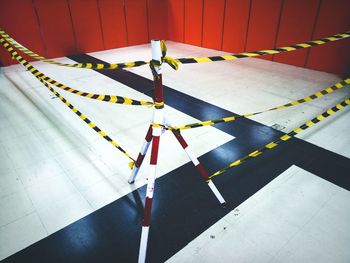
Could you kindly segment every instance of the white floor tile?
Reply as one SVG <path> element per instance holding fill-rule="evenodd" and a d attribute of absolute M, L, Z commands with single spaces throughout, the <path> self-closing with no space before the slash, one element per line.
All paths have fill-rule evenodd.
<path fill-rule="evenodd" d="M 348 226 L 350 215 L 348 207 L 350 196 L 349 192 L 293 165 L 279 176 L 218 222 L 215 225 L 225 226 L 224 230 L 220 231 L 216 238 L 207 238 L 212 232 L 211 227 L 171 258 L 168 262 L 212 262 L 220 259 L 220 262 L 308 262 L 312 261 L 323 262 L 345 262 L 349 257 L 349 252 L 347 248 L 350 238 L 350 232 Z M 338 208 L 337 201 L 341 199 L 340 208 Z M 204 244 L 203 239 L 209 240 Z M 337 212 L 341 209 L 342 213 Z"/>
<path fill-rule="evenodd" d="M 37 212 L 48 234 L 51 234 L 61 229 L 75 221 L 85 216 L 94 211 L 90 204 L 86 200 L 80 193 L 76 192 L 75 193 L 67 195 L 38 207 Z"/>
<path fill-rule="evenodd" d="M 79 191 L 82 191 L 89 187 L 90 187 L 112 175 L 112 171 L 100 160 L 94 160 L 96 161 L 89 162 L 83 163 L 85 164 L 78 165 L 74 168 L 67 170 L 66 173 L 72 182 Z"/>
<path fill-rule="evenodd" d="M 27 215 L 34 212 L 36 210 L 35 209 L 30 199 L 24 190 L 22 188 L 22 190 L 14 192 L 14 193 L 1 197 L 0 202 L 0 227 L 6 225 Z"/>
<path fill-rule="evenodd" d="M 20 168 L 15 169 L 18 176 L 25 187 L 28 187 L 39 183 L 42 181 L 49 180 L 49 179 L 64 173 L 63 169 L 57 162 L 54 158 L 48 158 L 37 163 Z"/>
<path fill-rule="evenodd" d="M 1 175 L 0 176 L 0 198 L 2 198 L 8 195 L 10 195 L 16 192 L 23 191 L 24 189 L 24 187 L 21 181 L 19 176 L 13 171 L 7 171 L 7 172 Z"/>
<path fill-rule="evenodd" d="M 1 260 L 18 251 L 47 236 L 47 234 L 37 214 L 35 213 L 31 213 L 18 220 L 4 226 L 0 227 L 0 244 L 1 242 L 0 251 L 0 260 Z"/>
<path fill-rule="evenodd" d="M 68 196 L 79 192 L 74 185 L 67 176 L 61 175 L 63 176 L 58 176 L 41 180 L 41 181 L 26 188 L 26 190 L 35 208 L 43 207 L 51 203 L 58 202 Z"/>
<path fill-rule="evenodd" d="M 98 181 L 94 184 L 90 186 L 83 189 L 82 194 L 87 201 L 91 204 L 94 210 L 96 210 L 116 200 L 129 192 L 133 189 L 133 186 L 129 186 L 127 182 L 121 180 L 119 176 L 113 175 L 104 178 Z"/>
<path fill-rule="evenodd" d="M 13 166 L 10 158 L 6 149 L 5 150 L 5 146 L 0 142 L 0 176 L 7 175 L 11 170 L 12 172 L 14 168 Z"/>

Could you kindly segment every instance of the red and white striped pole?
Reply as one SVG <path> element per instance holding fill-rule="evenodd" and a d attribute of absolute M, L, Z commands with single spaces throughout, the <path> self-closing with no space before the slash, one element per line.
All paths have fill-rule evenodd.
<path fill-rule="evenodd" d="M 208 180 L 208 174 L 202 165 L 194 154 L 190 149 L 188 145 L 182 136 L 179 130 L 173 130 L 173 133 L 187 154 L 190 159 L 201 175 L 204 180 L 205 180 L 212 191 L 222 206 L 223 205 L 227 204 L 223 197 L 220 193 L 215 185 L 212 180 Z"/>
<path fill-rule="evenodd" d="M 138 262 L 143 263 L 145 262 L 146 258 L 147 247 L 151 216 L 152 202 L 154 192 L 154 188 L 156 176 L 156 169 L 157 163 L 160 138 L 162 132 L 162 128 L 158 127 L 152 127 L 152 143 L 150 165 L 150 175 L 148 178 L 145 203 L 144 216 L 141 237 Z M 164 99 L 163 95 L 161 61 L 162 57 L 161 44 L 160 40 L 151 40 L 152 52 L 152 57 L 153 61 L 158 61 L 159 65 L 153 64 L 155 68 L 154 77 L 154 95 L 155 109 L 153 117 L 153 123 L 163 124 L 164 116 Z"/>
<path fill-rule="evenodd" d="M 141 149 L 137 158 L 134 166 L 132 172 L 128 181 L 130 184 L 134 183 L 135 180 L 143 161 L 145 156 L 146 155 L 150 144 L 152 140 L 152 126 L 151 124 L 147 132 L 144 143 L 143 144 Z"/>

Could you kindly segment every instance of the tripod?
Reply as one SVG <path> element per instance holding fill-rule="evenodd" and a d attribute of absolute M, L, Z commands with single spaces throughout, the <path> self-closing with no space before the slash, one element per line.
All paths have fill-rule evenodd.
<path fill-rule="evenodd" d="M 154 97 L 155 109 L 152 121 L 147 132 L 143 145 L 133 168 L 131 175 L 128 181 L 131 185 L 134 182 L 150 145 L 152 142 L 150 164 L 150 174 L 148 179 L 145 202 L 144 214 L 139 253 L 138 263 L 142 263 L 145 262 L 150 224 L 152 204 L 156 175 L 156 171 L 160 138 L 163 129 L 160 125 L 156 127 L 151 124 L 164 124 L 165 120 L 164 111 L 164 102 L 162 80 L 162 74 L 161 63 L 162 59 L 161 40 L 151 40 L 152 52 L 152 60 L 157 62 L 154 68 Z M 208 174 L 195 155 L 193 154 L 185 140 L 182 136 L 179 130 L 173 130 L 172 132 L 177 140 L 185 151 L 189 158 L 192 162 L 208 185 L 211 190 L 221 204 L 224 205 L 225 201 L 213 182 L 212 180 L 208 180 Z"/>

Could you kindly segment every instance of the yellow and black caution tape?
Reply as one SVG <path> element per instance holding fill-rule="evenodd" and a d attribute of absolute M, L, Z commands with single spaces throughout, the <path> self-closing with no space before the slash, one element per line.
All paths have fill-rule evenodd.
<path fill-rule="evenodd" d="M 263 50 L 252 52 L 246 52 L 228 55 L 204 57 L 177 58 L 176 61 L 183 64 L 198 63 L 209 62 L 229 60 L 234 60 L 249 57 L 253 57 L 267 55 L 272 55 L 287 52 L 293 51 L 301 49 L 308 48 L 319 45 L 322 45 L 326 43 L 336 41 L 350 37 L 350 31 L 340 34 L 336 34 L 332 36 L 302 43 L 289 46 L 272 49 Z"/>
<path fill-rule="evenodd" d="M 108 69 L 106 70 L 111 70 L 136 67 L 149 64 L 152 66 L 153 64 L 158 65 L 162 63 L 166 63 L 170 65 L 173 69 L 178 70 L 178 62 L 174 59 L 166 55 L 166 50 L 165 41 L 162 41 L 161 47 L 163 52 L 163 56 L 161 62 L 150 60 L 152 61 L 140 61 L 117 63 L 76 63 L 72 64 L 66 63 L 62 63 L 57 61 L 51 60 L 37 54 L 20 44 L 16 41 L 3 30 L 0 27 L 0 36 L 6 40 L 9 43 L 24 53 L 35 59 L 51 64 L 61 66 L 76 68 L 90 69 L 99 70 Z"/>
<path fill-rule="evenodd" d="M 231 163 L 225 167 L 209 176 L 208 179 L 209 180 L 225 172 L 233 167 L 237 166 L 243 163 L 248 160 L 259 156 L 268 150 L 272 149 L 294 137 L 298 134 L 328 117 L 332 115 L 336 112 L 342 109 L 350 104 L 350 98 L 348 98 L 333 107 L 326 110 L 326 111 L 312 119 L 313 120 L 308 121 L 299 127 L 286 134 L 275 140 L 267 144 L 261 148 L 254 151 L 244 157 L 237 160 Z"/>
<path fill-rule="evenodd" d="M 211 126 L 220 123 L 224 123 L 231 122 L 244 117 L 249 117 L 263 113 L 285 108 L 311 101 L 324 96 L 342 88 L 350 83 L 350 77 L 340 81 L 332 86 L 326 88 L 313 94 L 297 100 L 290 102 L 286 104 L 274 107 L 267 110 L 257 112 L 253 113 L 249 113 L 241 115 L 230 116 L 228 117 L 217 119 L 193 123 L 181 126 L 166 126 L 158 124 L 153 124 L 153 126 L 163 128 L 169 130 L 182 130 L 189 129 L 206 126 Z"/>
<path fill-rule="evenodd" d="M 38 60 L 56 65 L 76 68 L 93 69 L 97 70 L 108 69 L 119 69 L 136 67 L 148 64 L 152 67 L 165 63 L 169 64 L 173 69 L 177 70 L 179 66 L 179 63 L 185 64 L 196 63 L 210 62 L 228 60 L 234 60 L 249 57 L 253 57 L 267 55 L 271 55 L 303 49 L 344 39 L 350 37 L 350 30 L 344 33 L 332 35 L 332 36 L 289 46 L 250 52 L 246 52 L 228 55 L 201 57 L 178 58 L 176 59 L 166 56 L 166 50 L 165 41 L 160 42 L 163 53 L 162 61 L 139 61 L 119 63 L 114 64 L 106 63 L 75 63 L 73 64 L 63 63 L 48 59 L 33 52 L 17 42 L 12 38 L 3 30 L 0 27 L 0 35 L 11 44 L 26 54 Z"/>
<path fill-rule="evenodd" d="M 130 105 L 134 105 L 138 106 L 140 105 L 149 107 L 153 106 L 153 102 L 144 101 L 136 100 L 130 98 L 119 96 L 113 95 L 97 94 L 80 91 L 65 85 L 47 76 L 41 72 L 33 66 L 31 66 L 31 70 L 29 70 L 35 77 L 43 79 L 47 82 L 59 88 L 71 93 L 84 97 L 96 100 L 113 103 L 119 104 Z M 17 53 L 4 39 L 0 38 L 0 43 L 12 54 L 16 55 Z"/>
<path fill-rule="evenodd" d="M 36 74 L 36 78 L 41 82 L 56 96 L 68 107 L 82 120 L 91 128 L 97 133 L 101 136 L 120 151 L 127 157 L 132 161 L 129 164 L 130 168 L 132 168 L 134 164 L 135 160 L 115 141 L 102 130 L 95 124 L 86 116 L 82 113 L 69 102 L 47 83 L 44 79 L 44 77 L 38 77 Z M 33 71 L 34 67 L 16 52 L 13 49 L 9 44 L 2 42 L 1 42 L 4 47 L 10 52 L 14 59 L 15 59 L 31 72 Z"/>

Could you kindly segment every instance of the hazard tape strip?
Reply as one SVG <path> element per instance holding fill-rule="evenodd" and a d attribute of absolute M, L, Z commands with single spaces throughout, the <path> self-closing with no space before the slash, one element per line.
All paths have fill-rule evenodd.
<path fill-rule="evenodd" d="M 41 72 L 33 66 L 31 66 L 31 70 L 28 70 L 37 78 L 42 78 L 47 82 L 57 87 L 73 94 L 74 94 L 91 99 L 107 102 L 119 104 L 139 106 L 143 106 L 152 107 L 154 103 L 152 102 L 135 100 L 130 98 L 120 96 L 112 95 L 99 94 L 89 93 L 82 91 L 80 91 L 65 85 L 47 76 Z M 2 38 L 0 38 L 0 43 L 10 52 L 12 56 L 16 56 L 18 53 Z"/>
<path fill-rule="evenodd" d="M 274 107 L 267 110 L 251 113 L 240 115 L 231 116 L 223 118 L 198 122 L 181 126 L 168 126 L 157 124 L 153 124 L 154 127 L 160 127 L 164 129 L 171 130 L 182 130 L 195 128 L 207 126 L 212 126 L 219 123 L 224 123 L 231 122 L 244 117 L 249 117 L 264 113 L 297 105 L 317 99 L 322 97 L 342 88 L 350 83 L 350 77 L 340 81 L 332 86 L 326 88 L 313 94 L 297 100 L 290 102 L 286 104 Z"/>
<path fill-rule="evenodd" d="M 263 50 L 252 52 L 246 52 L 228 55 L 217 56 L 203 57 L 182 58 L 178 58 L 175 60 L 183 64 L 199 63 L 208 62 L 220 61 L 229 60 L 234 60 L 249 57 L 253 57 L 267 55 L 272 55 L 287 52 L 313 47 L 314 46 L 326 44 L 326 43 L 341 40 L 350 37 L 350 31 L 340 34 L 336 34 L 332 36 L 302 43 L 284 47 L 281 47 L 273 49 Z"/>
<path fill-rule="evenodd" d="M 149 64 L 152 65 L 152 64 L 159 65 L 163 63 L 166 63 L 174 69 L 177 70 L 178 68 L 178 62 L 174 59 L 166 55 L 166 49 L 165 42 L 166 41 L 162 40 L 161 46 L 163 54 L 162 60 L 161 62 L 157 61 L 140 61 L 117 63 L 112 64 L 110 63 L 73 63 L 75 64 L 62 63 L 57 61 L 51 60 L 39 55 L 28 49 L 19 43 L 3 30 L 0 27 L 0 36 L 6 40 L 9 43 L 19 50 L 33 58 L 50 64 L 74 68 L 90 69 L 99 70 L 107 69 L 108 70 L 112 70 L 137 67 Z"/>
<path fill-rule="evenodd" d="M 209 176 L 208 179 L 211 179 L 227 171 L 232 168 L 241 164 L 250 159 L 255 158 L 259 156 L 263 153 L 274 148 L 296 136 L 298 134 L 321 121 L 332 115 L 350 104 L 350 98 L 348 98 L 333 107 L 328 109 L 324 112 L 316 117 L 297 128 L 275 140 L 267 144 L 261 148 L 252 152 L 244 157 L 235 161 L 231 163 L 225 167 Z"/>
<path fill-rule="evenodd" d="M 102 137 L 111 144 L 124 154 L 127 157 L 132 161 L 129 164 L 130 168 L 132 168 L 134 164 L 135 160 L 114 140 L 109 136 L 95 124 L 86 116 L 82 113 L 61 95 L 47 83 L 43 77 L 36 76 L 37 79 L 42 83 L 56 96 L 68 107 L 82 120 L 91 128 Z M 10 52 L 14 59 L 15 59 L 31 72 L 35 68 L 16 52 L 10 49 L 12 48 L 8 44 L 7 46 L 2 42 L 1 42 L 4 47 Z"/>

